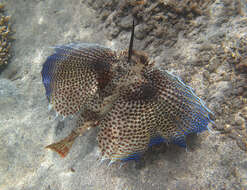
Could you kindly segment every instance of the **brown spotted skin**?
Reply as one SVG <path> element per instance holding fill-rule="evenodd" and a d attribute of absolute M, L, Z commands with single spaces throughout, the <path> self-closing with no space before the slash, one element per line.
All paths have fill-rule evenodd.
<path fill-rule="evenodd" d="M 156 123 L 154 115 L 156 114 L 154 109 L 156 92 L 149 84 L 142 83 L 138 83 L 131 84 L 126 90 L 122 90 L 120 95 L 116 102 L 114 102 L 113 107 L 99 124 L 100 130 L 98 136 L 98 140 L 99 146 L 102 152 L 102 156 L 109 158 L 112 160 L 117 160 L 125 158 L 134 153 L 138 153 L 143 151 L 147 149 L 151 137 L 153 137 L 155 132 L 154 127 Z"/>
<path fill-rule="evenodd" d="M 197 97 L 191 87 L 185 84 L 176 76 L 164 70 L 154 67 L 154 63 L 150 61 L 145 53 L 140 51 L 134 51 L 130 60 L 128 63 L 128 50 L 116 52 L 104 47 L 93 44 L 72 44 L 64 46 L 55 47 L 56 52 L 46 60 L 43 66 L 42 73 L 43 82 L 46 89 L 46 94 L 48 99 L 53 106 L 56 112 L 64 116 L 73 114 L 77 116 L 77 121 L 76 128 L 68 137 L 47 147 L 54 150 L 63 156 L 67 155 L 74 141 L 78 136 L 83 134 L 92 127 L 99 127 L 99 133 L 97 138 L 102 158 L 110 159 L 112 161 L 125 161 L 139 158 L 140 154 L 146 150 L 151 146 L 163 142 L 172 142 L 186 148 L 185 137 L 191 133 L 198 133 L 204 130 L 207 130 L 207 126 L 211 121 L 212 112 L 207 108 L 201 99 Z"/>
<path fill-rule="evenodd" d="M 108 158 L 113 161 L 121 160 L 125 161 L 131 159 L 138 159 L 139 154 L 146 150 L 152 143 L 152 139 L 157 138 L 164 142 L 173 142 L 183 147 L 186 147 L 185 138 L 187 134 L 200 132 L 207 129 L 207 124 L 210 122 L 209 113 L 203 106 L 199 98 L 195 97 L 191 88 L 180 81 L 179 78 L 175 78 L 167 72 L 160 69 L 146 67 L 141 74 L 141 81 L 130 84 L 127 88 L 120 90 L 119 97 L 113 104 L 112 108 L 101 122 L 99 123 L 100 131 L 98 135 L 98 141 L 102 154 L 102 158 Z M 200 117 L 200 121 L 196 119 Z"/>
<path fill-rule="evenodd" d="M 76 44 L 69 44 L 71 45 L 61 46 L 55 48 L 56 52 L 46 60 L 43 67 L 42 74 L 44 84 L 47 92 L 47 96 L 56 112 L 64 116 L 70 115 L 75 113 L 79 111 L 87 102 L 93 100 L 97 95 L 98 91 L 103 89 L 108 84 L 111 79 L 112 75 L 110 70 L 111 68 L 111 64 L 116 61 L 116 53 L 107 48 L 102 47 L 97 45 L 83 44 L 80 45 Z"/>

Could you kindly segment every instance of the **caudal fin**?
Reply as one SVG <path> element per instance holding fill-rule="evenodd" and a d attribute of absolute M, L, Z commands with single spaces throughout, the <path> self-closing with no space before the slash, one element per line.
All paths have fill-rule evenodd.
<path fill-rule="evenodd" d="M 62 158 L 66 157 L 75 140 L 78 136 L 78 134 L 73 131 L 72 131 L 70 135 L 60 141 L 56 143 L 54 143 L 50 145 L 46 146 L 46 148 L 50 149 L 58 153 Z"/>

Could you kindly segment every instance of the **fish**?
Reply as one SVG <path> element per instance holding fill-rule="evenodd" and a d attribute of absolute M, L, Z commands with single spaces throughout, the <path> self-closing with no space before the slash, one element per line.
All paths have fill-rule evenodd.
<path fill-rule="evenodd" d="M 50 106 L 60 115 L 66 117 L 70 115 L 77 116 L 76 128 L 65 138 L 46 147 L 56 152 L 62 157 L 67 156 L 76 138 L 83 135 L 87 131 L 93 128 L 100 128 L 97 137 L 98 144 L 100 151 L 100 156 L 102 160 L 109 159 L 110 163 L 118 161 L 123 162 L 131 160 L 138 160 L 149 147 L 162 143 L 173 143 L 179 146 L 186 148 L 186 137 L 190 134 L 197 134 L 209 129 L 209 124 L 214 122 L 214 114 L 196 94 L 192 87 L 186 84 L 177 76 L 159 67 L 155 66 L 155 62 L 151 60 L 145 52 L 141 51 L 133 50 L 134 32 L 135 24 L 133 20 L 132 30 L 129 47 L 126 50 L 116 51 L 101 45 L 84 43 L 73 43 L 54 47 L 55 52 L 47 58 L 43 65 L 41 73 L 42 77 L 42 81 L 46 92 L 46 96 Z"/>

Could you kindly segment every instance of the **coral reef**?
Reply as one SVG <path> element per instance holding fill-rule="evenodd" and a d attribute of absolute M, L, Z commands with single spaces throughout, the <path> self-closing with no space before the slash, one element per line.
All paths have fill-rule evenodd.
<path fill-rule="evenodd" d="M 229 60 L 227 61 L 231 63 L 235 66 L 236 70 L 237 71 L 241 73 L 246 73 L 247 75 L 247 34 L 240 36 L 237 35 L 228 39 L 227 40 L 225 46 L 225 52 L 227 56 L 225 57 Z M 246 19 L 245 24 L 247 24 L 247 20 Z"/>
<path fill-rule="evenodd" d="M 0 70 L 4 68 L 8 63 L 11 55 L 10 53 L 11 41 L 11 33 L 12 35 L 11 28 L 10 19 L 11 17 L 5 15 L 4 4 L 0 4 Z"/>
<path fill-rule="evenodd" d="M 208 6 L 214 2 L 214 0 L 209 0 L 205 1 L 199 0 L 188 1 L 170 0 L 156 0 L 150 1 L 144 0 L 138 1 L 130 0 L 126 1 L 122 0 L 120 1 L 100 1 L 102 2 L 94 1 L 84 1 L 87 3 L 101 14 L 98 14 L 101 19 L 105 21 L 105 28 L 115 28 L 109 34 L 108 39 L 116 38 L 121 31 L 128 30 L 131 26 L 131 17 L 135 18 L 138 23 L 142 23 L 142 25 L 136 33 L 135 37 L 140 40 L 144 40 L 142 47 L 144 49 L 148 46 L 153 42 L 154 42 L 153 46 L 158 47 L 162 44 L 166 44 L 166 47 L 170 47 L 174 45 L 177 41 L 178 35 L 180 31 L 184 31 L 187 33 L 193 30 L 196 26 L 193 21 L 196 17 L 208 14 Z M 111 9 L 116 11 L 112 13 Z M 149 38 L 143 38 L 149 35 Z"/>
<path fill-rule="evenodd" d="M 224 108 L 222 113 L 225 115 L 229 115 L 229 118 L 223 121 L 224 125 L 223 131 L 231 138 L 236 140 L 237 143 L 241 149 L 247 151 L 247 132 L 246 128 L 247 114 L 247 58 L 247 34 L 241 35 L 241 33 L 226 38 L 222 45 L 223 49 L 224 49 L 224 53 L 222 57 L 222 62 L 226 64 L 227 63 L 234 68 L 228 73 L 232 84 L 233 92 L 229 94 L 229 95 L 223 103 Z"/>

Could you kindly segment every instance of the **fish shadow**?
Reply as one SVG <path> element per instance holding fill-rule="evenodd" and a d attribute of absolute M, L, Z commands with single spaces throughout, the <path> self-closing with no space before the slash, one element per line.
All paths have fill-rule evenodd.
<path fill-rule="evenodd" d="M 183 160 L 188 152 L 193 152 L 201 148 L 201 140 L 196 134 L 192 134 L 187 136 L 186 140 L 187 148 L 177 146 L 179 145 L 162 143 L 158 145 L 155 145 L 149 148 L 142 156 L 140 160 L 134 161 L 129 161 L 123 164 L 123 165 L 120 169 L 117 165 L 112 171 L 113 176 L 121 177 L 125 176 L 130 183 L 136 183 L 137 178 L 141 173 L 141 172 L 145 170 L 149 170 L 153 173 L 157 173 L 159 175 L 161 169 L 166 170 L 170 166 L 176 170 L 180 170 L 181 165 L 184 171 L 188 170 L 186 165 L 185 167 Z M 168 177 L 168 172 L 167 175 Z"/>
<path fill-rule="evenodd" d="M 140 162 L 140 164 L 137 164 L 137 169 L 142 169 L 151 165 L 155 164 L 155 163 L 160 161 L 165 160 L 169 162 L 177 162 L 177 160 L 181 160 L 188 152 L 193 152 L 200 148 L 201 143 L 201 139 L 200 138 L 199 139 L 197 134 L 191 134 L 186 137 L 186 143 L 187 147 L 186 148 L 178 146 L 178 145 L 171 143 L 170 144 L 164 143 L 150 147 L 147 152 L 143 155 L 143 159 Z"/>

